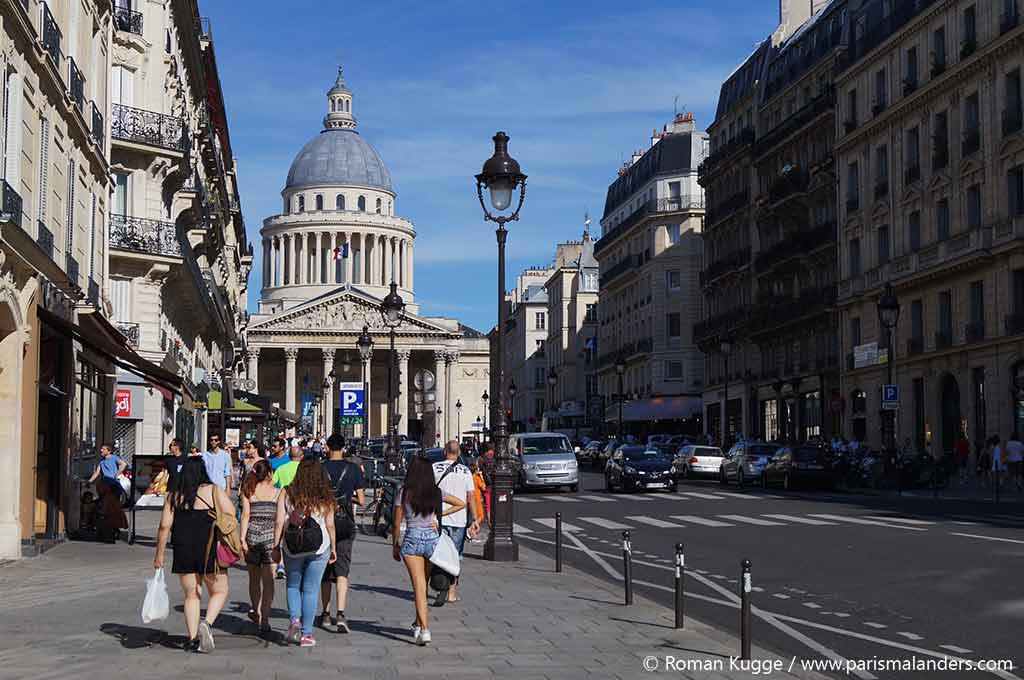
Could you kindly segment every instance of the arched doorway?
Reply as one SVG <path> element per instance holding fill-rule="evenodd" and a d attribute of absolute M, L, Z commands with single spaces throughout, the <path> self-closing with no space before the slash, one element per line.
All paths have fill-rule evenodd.
<path fill-rule="evenodd" d="M 941 449 L 932 451 L 933 455 L 951 453 L 958 434 L 962 430 L 959 386 L 953 374 L 947 374 L 942 378 L 940 393 L 940 417 Z"/>

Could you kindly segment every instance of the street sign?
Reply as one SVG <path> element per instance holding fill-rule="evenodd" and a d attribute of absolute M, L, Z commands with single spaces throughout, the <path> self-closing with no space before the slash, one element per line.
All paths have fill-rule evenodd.
<path fill-rule="evenodd" d="M 340 419 L 340 425 L 346 425 L 363 424 L 363 417 L 359 416 L 341 416 Z"/>
<path fill-rule="evenodd" d="M 899 410 L 899 386 L 896 384 L 883 384 L 882 389 L 882 409 L 887 410 Z"/>
<path fill-rule="evenodd" d="M 343 417 L 362 417 L 365 413 L 365 408 L 363 384 L 356 382 L 343 382 L 339 384 L 340 408 L 340 415 Z"/>

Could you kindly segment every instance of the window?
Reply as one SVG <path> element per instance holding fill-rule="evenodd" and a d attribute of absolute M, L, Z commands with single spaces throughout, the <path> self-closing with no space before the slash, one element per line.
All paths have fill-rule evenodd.
<path fill-rule="evenodd" d="M 907 131 L 906 142 L 906 153 L 908 166 L 915 166 L 919 164 L 920 158 L 919 128 L 915 126 Z"/>
<path fill-rule="evenodd" d="M 130 173 L 116 172 L 114 174 L 115 182 L 113 204 L 112 208 L 113 214 L 120 215 L 128 215 L 130 177 Z"/>
<path fill-rule="evenodd" d="M 1024 315 L 1024 269 L 1014 269 L 1011 273 L 1011 296 L 1012 312 L 1016 315 Z"/>
<path fill-rule="evenodd" d="M 320 193 L 315 196 L 315 209 L 318 211 L 322 211 L 324 207 L 324 202 L 323 197 Z"/>
<path fill-rule="evenodd" d="M 969 308 L 971 325 L 984 329 L 984 281 L 975 281 L 970 284 Z"/>
<path fill-rule="evenodd" d="M 535 352 L 541 356 L 545 355 L 545 342 L 543 339 L 535 340 Z"/>
<path fill-rule="evenodd" d="M 881 183 L 887 182 L 888 178 L 888 152 L 887 145 L 882 145 L 876 149 L 876 173 L 878 182 Z"/>
<path fill-rule="evenodd" d="M 980 149 L 980 113 L 979 94 L 976 92 L 965 98 L 964 109 L 963 155 L 966 156 L 973 154 Z"/>
<path fill-rule="evenodd" d="M 376 200 L 376 214 L 382 214 L 382 199 L 378 198 Z"/>
<path fill-rule="evenodd" d="M 847 208 L 854 211 L 859 205 L 859 170 L 857 162 L 853 162 L 848 165 L 847 188 Z"/>
<path fill-rule="evenodd" d="M 360 195 L 357 200 L 357 209 L 361 212 L 366 212 L 366 200 L 365 196 Z"/>
<path fill-rule="evenodd" d="M 680 270 L 666 270 L 666 286 L 669 291 L 678 291 L 681 287 Z"/>
<path fill-rule="evenodd" d="M 876 114 L 882 111 L 887 106 L 887 74 L 884 68 L 877 71 L 875 75 L 875 99 L 873 109 Z"/>
<path fill-rule="evenodd" d="M 539 421 L 543 416 L 545 403 L 544 399 L 540 398 L 536 398 L 534 401 L 534 417 Z"/>
<path fill-rule="evenodd" d="M 944 168 L 948 165 L 948 158 L 949 154 L 948 147 L 948 114 L 945 110 L 934 115 L 932 145 L 933 143 L 933 169 L 936 170 Z"/>
<path fill-rule="evenodd" d="M 932 49 L 932 72 L 933 76 L 939 75 L 945 69 L 946 63 L 946 36 L 944 27 L 939 27 L 933 32 Z"/>
<path fill-rule="evenodd" d="M 68 168 L 67 212 L 66 219 L 66 237 L 65 250 L 66 256 L 73 257 L 74 234 L 75 220 L 74 221 L 75 199 L 75 191 L 76 169 L 75 161 L 73 159 L 69 161 Z"/>
<path fill-rule="evenodd" d="M 858 120 L 857 97 L 857 91 L 855 87 L 848 92 L 847 107 L 847 116 L 846 123 L 847 131 L 849 131 L 857 125 Z"/>
<path fill-rule="evenodd" d="M 545 368 L 541 366 L 534 367 L 534 389 L 541 389 L 545 387 Z"/>
<path fill-rule="evenodd" d="M 950 223 L 949 204 L 948 199 L 941 199 L 936 206 L 936 240 L 943 241 L 949 238 L 950 234 Z"/>
<path fill-rule="evenodd" d="M 110 95 L 112 104 L 129 106 L 133 106 L 133 94 L 134 72 L 120 65 L 113 65 L 111 72 L 111 91 Z"/>
<path fill-rule="evenodd" d="M 851 347 L 856 348 L 862 344 L 861 321 L 859 317 L 855 317 L 850 320 L 850 341 Z"/>
<path fill-rule="evenodd" d="M 678 181 L 671 181 L 668 183 L 669 197 L 670 201 L 677 203 L 681 196 L 681 183 Z"/>
<path fill-rule="evenodd" d="M 46 217 L 48 186 L 49 152 L 49 121 L 45 118 L 41 119 L 40 136 L 39 168 L 38 187 L 38 210 L 37 214 L 40 225 L 44 225 Z"/>
<path fill-rule="evenodd" d="M 336 196 L 336 210 L 341 211 L 345 210 L 345 196 L 340 194 Z"/>
<path fill-rule="evenodd" d="M 952 342 L 952 296 L 950 291 L 941 291 L 938 295 L 937 321 L 938 333 L 942 338 L 946 346 Z"/>
<path fill-rule="evenodd" d="M 672 224 L 666 226 L 667 241 L 669 246 L 675 245 L 679 242 L 680 236 L 680 224 Z"/>
<path fill-rule="evenodd" d="M 681 314 L 677 312 L 667 314 L 667 336 L 669 340 L 678 340 L 681 336 Z"/>
<path fill-rule="evenodd" d="M 95 193 L 91 193 L 91 200 L 90 225 L 89 260 L 89 277 L 96 280 L 100 279 L 96 275 L 96 256 L 97 222 L 97 198 Z"/>
<path fill-rule="evenodd" d="M 924 336 L 924 316 L 923 301 L 919 299 L 911 301 L 910 310 L 911 340 L 916 341 L 922 340 Z"/>
<path fill-rule="evenodd" d="M 666 380 L 683 380 L 683 363 L 680 361 L 665 361 L 665 372 Z"/>
<path fill-rule="evenodd" d="M 973 5 L 966 8 L 963 13 L 963 42 L 961 56 L 965 57 L 973 53 L 976 43 L 977 32 L 976 31 L 976 9 Z"/>
<path fill-rule="evenodd" d="M 981 227 L 982 221 L 982 202 L 981 185 L 975 184 L 967 189 L 966 196 L 967 225 L 969 229 L 976 229 Z"/>
<path fill-rule="evenodd" d="M 910 47 L 907 51 L 906 73 L 904 81 L 904 93 L 908 94 L 916 88 L 918 81 L 918 52 L 916 47 Z"/>
<path fill-rule="evenodd" d="M 1009 170 L 1007 174 L 1008 188 L 1008 208 L 1011 216 L 1018 216 L 1024 214 L 1024 166 L 1018 166 Z"/>
<path fill-rule="evenodd" d="M 535 312 L 535 328 L 538 330 L 544 330 L 546 326 L 546 314 L 543 312 Z"/>
<path fill-rule="evenodd" d="M 974 441 L 982 441 L 988 434 L 986 420 L 985 367 L 975 367 L 972 371 L 972 385 L 974 396 Z"/>
<path fill-rule="evenodd" d="M 913 211 L 908 215 L 907 224 L 907 252 L 912 252 L 921 248 L 921 223 L 919 211 Z"/>
<path fill-rule="evenodd" d="M 890 259 L 890 230 L 888 225 L 880 226 L 877 232 L 878 262 L 878 266 L 888 263 Z"/>
<path fill-rule="evenodd" d="M 853 277 L 861 275 L 861 263 L 860 240 L 859 238 L 854 238 L 849 241 L 849 262 L 850 276 Z"/>

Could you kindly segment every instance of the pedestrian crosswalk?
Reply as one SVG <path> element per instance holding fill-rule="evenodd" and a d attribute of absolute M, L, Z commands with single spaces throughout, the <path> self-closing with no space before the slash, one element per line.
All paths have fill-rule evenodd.
<path fill-rule="evenodd" d="M 641 494 L 637 493 L 566 493 L 537 495 L 529 493 L 517 493 L 514 497 L 516 502 L 525 503 L 537 503 L 549 501 L 564 503 L 590 502 L 601 503 L 628 502 L 647 502 L 668 500 L 683 502 L 694 499 L 723 501 L 732 499 L 743 500 L 763 500 L 763 496 L 751 494 L 721 491 L 709 492 L 696 492 L 682 491 L 677 493 L 666 493 L 662 492 Z"/>

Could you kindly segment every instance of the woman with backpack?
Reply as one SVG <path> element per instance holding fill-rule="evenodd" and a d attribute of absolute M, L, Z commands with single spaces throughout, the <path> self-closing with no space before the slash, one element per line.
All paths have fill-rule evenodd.
<path fill-rule="evenodd" d="M 412 628 L 413 637 L 416 644 L 422 646 L 431 643 L 431 635 L 428 626 L 427 585 L 430 577 L 431 563 L 429 559 L 437 544 L 440 532 L 439 517 L 465 509 L 465 500 L 451 495 L 442 495 L 440 488 L 436 485 L 432 465 L 426 457 L 418 455 L 411 459 L 400 493 L 396 494 L 392 529 L 393 557 L 396 561 L 403 560 L 408 571 L 414 594 L 416 618 Z M 403 518 L 406 526 L 404 538 L 399 541 Z M 442 501 L 449 506 L 442 514 Z"/>
<path fill-rule="evenodd" d="M 278 497 L 277 514 L 275 523 L 274 544 L 283 550 L 287 584 L 287 600 L 290 618 L 287 640 L 303 647 L 316 646 L 313 629 L 322 577 L 327 565 L 336 559 L 334 515 L 337 508 L 333 490 L 328 477 L 321 464 L 313 459 L 303 459 L 297 466 L 294 479 Z M 272 559 L 280 559 L 280 552 L 275 549 Z"/>
<path fill-rule="evenodd" d="M 269 462 L 261 458 L 257 460 L 243 480 L 241 490 L 241 526 L 242 546 L 249 578 L 250 610 L 248 616 L 259 628 L 262 634 L 270 631 L 269 621 L 274 595 L 274 561 L 271 556 L 274 543 L 274 535 L 278 498 L 282 491 L 274 486 Z"/>
<path fill-rule="evenodd" d="M 184 596 L 184 615 L 188 638 L 183 649 L 192 652 L 211 652 L 215 647 L 211 628 L 228 597 L 228 575 L 217 565 L 217 552 L 213 544 L 216 507 L 231 508 L 231 500 L 223 489 L 211 483 L 207 475 L 205 464 L 201 457 L 190 457 L 184 463 L 179 474 L 177 488 L 166 497 L 158 533 L 154 568 L 160 569 L 164 567 L 166 543 L 169 535 L 174 549 L 172 572 L 178 575 Z M 206 617 L 200 620 L 200 588 L 204 583 L 208 593 Z"/>

